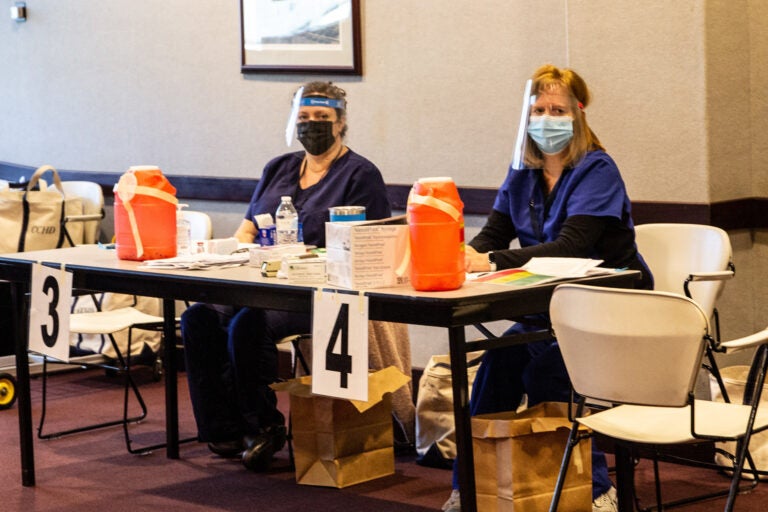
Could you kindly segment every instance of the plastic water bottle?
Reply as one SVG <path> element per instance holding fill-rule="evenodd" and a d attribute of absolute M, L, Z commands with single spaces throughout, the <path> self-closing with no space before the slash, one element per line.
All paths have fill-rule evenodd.
<path fill-rule="evenodd" d="M 177 256 L 183 256 L 191 254 L 191 223 L 183 217 L 182 208 L 188 206 L 187 204 L 177 204 L 176 240 Z"/>
<path fill-rule="evenodd" d="M 278 245 L 287 244 L 294 244 L 299 242 L 299 227 L 298 214 L 292 202 L 291 196 L 281 196 L 281 202 L 276 211 L 275 217 L 276 235 L 276 242 Z"/>

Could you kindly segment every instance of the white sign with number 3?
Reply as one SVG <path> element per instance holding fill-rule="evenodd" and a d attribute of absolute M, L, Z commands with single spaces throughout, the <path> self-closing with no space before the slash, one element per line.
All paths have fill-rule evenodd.
<path fill-rule="evenodd" d="M 35 263 L 32 268 L 30 317 L 29 322 L 29 350 L 67 362 L 69 361 L 69 320 L 72 291 L 72 274 L 61 269 L 55 269 Z"/>
<path fill-rule="evenodd" d="M 313 394 L 363 401 L 368 401 L 368 297 L 361 294 L 354 294 L 317 290 L 314 295 L 313 306 L 312 351 L 312 390 Z"/>

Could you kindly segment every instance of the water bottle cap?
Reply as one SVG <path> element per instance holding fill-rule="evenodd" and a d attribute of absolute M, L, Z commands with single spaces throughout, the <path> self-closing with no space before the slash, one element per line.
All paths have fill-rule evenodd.
<path fill-rule="evenodd" d="M 281 201 L 289 201 L 291 200 L 291 196 L 281 196 Z"/>

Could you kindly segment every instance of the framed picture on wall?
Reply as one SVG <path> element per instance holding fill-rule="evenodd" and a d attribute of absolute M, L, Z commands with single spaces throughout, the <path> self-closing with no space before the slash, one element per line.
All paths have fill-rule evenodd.
<path fill-rule="evenodd" d="M 241 0 L 241 30 L 242 52 L 241 73 L 306 73 L 362 75 L 360 20 L 360 0 Z"/>

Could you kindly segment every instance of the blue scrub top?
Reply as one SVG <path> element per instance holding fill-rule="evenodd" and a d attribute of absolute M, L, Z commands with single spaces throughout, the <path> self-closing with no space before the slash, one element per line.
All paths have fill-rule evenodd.
<path fill-rule="evenodd" d="M 631 204 L 617 166 L 608 154 L 603 151 L 589 151 L 574 168 L 565 169 L 550 194 L 546 197 L 543 188 L 539 184 L 541 170 L 524 169 L 520 170 L 509 169 L 508 174 L 496 197 L 493 208 L 511 218 L 522 247 L 554 241 L 558 236 L 567 217 L 578 215 L 586 215 L 604 217 L 614 217 L 619 220 L 625 219 L 628 227 L 634 229 L 630 213 Z"/>
<path fill-rule="evenodd" d="M 325 176 L 316 184 L 306 189 L 299 190 L 299 174 L 305 152 L 289 153 L 275 158 L 266 165 L 246 212 L 245 219 L 255 222 L 254 215 L 268 213 L 274 216 L 282 195 L 291 195 L 302 225 L 305 243 L 321 247 L 325 247 L 325 222 L 329 221 L 329 207 L 351 205 L 366 207 L 366 220 L 387 218 L 391 216 L 391 209 L 383 177 L 377 167 L 372 162 L 350 150 L 332 164 Z"/>

